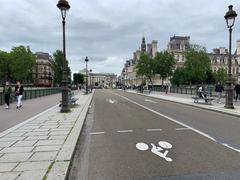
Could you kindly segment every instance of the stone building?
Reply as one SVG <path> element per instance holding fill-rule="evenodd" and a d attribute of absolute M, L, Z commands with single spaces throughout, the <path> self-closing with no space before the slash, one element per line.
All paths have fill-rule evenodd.
<path fill-rule="evenodd" d="M 143 82 L 143 77 L 136 77 L 136 66 L 140 57 L 141 53 L 146 53 L 150 58 L 154 58 L 157 52 L 157 41 L 153 41 L 146 45 L 145 39 L 143 36 L 141 45 L 139 49 L 133 53 L 133 59 L 127 60 L 121 73 L 120 78 L 121 84 L 129 87 L 141 85 Z M 167 47 L 168 52 L 173 54 L 176 61 L 176 68 L 184 65 L 185 59 L 184 53 L 190 46 L 190 36 L 175 36 L 171 37 Z M 212 50 L 214 51 L 208 54 L 211 61 L 211 67 L 213 72 L 215 72 L 219 69 L 222 68 L 227 71 L 228 67 L 228 49 L 222 47 Z M 237 42 L 237 48 L 235 52 L 232 57 L 232 73 L 235 81 L 240 81 L 240 39 Z M 153 85 L 156 86 L 162 85 L 162 83 L 158 75 L 153 76 Z M 168 78 L 164 83 L 171 83 Z M 145 83 L 149 84 L 148 82 Z"/>
<path fill-rule="evenodd" d="M 183 66 L 184 61 L 185 63 L 185 58 L 184 53 L 190 46 L 190 36 L 175 36 L 175 35 L 172 37 L 170 37 L 170 42 L 168 44 L 167 51 L 174 54 L 174 57 L 176 61 L 176 67 Z"/>
<path fill-rule="evenodd" d="M 87 71 L 88 85 L 89 86 L 97 88 L 97 87 L 106 88 L 115 88 L 117 84 L 118 80 L 118 78 L 116 74 L 112 73 L 95 73 L 90 70 L 91 71 Z M 84 75 L 84 86 L 86 82 L 86 69 L 84 69 L 78 72 Z"/>
<path fill-rule="evenodd" d="M 218 48 L 213 49 L 213 52 L 209 53 L 208 54 L 211 61 L 211 63 L 212 71 L 215 72 L 219 70 L 221 68 L 226 70 L 227 73 L 228 71 L 228 50 L 226 48 L 222 47 Z M 237 52 L 237 50 L 232 56 L 232 67 L 231 72 L 233 76 L 235 81 L 239 80 L 238 79 L 239 73 L 239 64 L 238 60 L 239 58 Z"/>
<path fill-rule="evenodd" d="M 53 86 L 53 77 L 54 73 L 52 67 L 51 68 L 52 57 L 47 53 L 41 52 L 37 52 L 35 53 L 36 59 L 36 65 L 34 71 L 33 69 L 33 73 L 34 85 L 36 86 L 40 86 L 49 87 Z"/>
<path fill-rule="evenodd" d="M 88 77 L 88 85 L 94 87 L 111 88 L 116 88 L 117 83 L 118 79 L 116 74 L 110 73 L 97 73 L 89 72 Z"/>
<path fill-rule="evenodd" d="M 154 58 L 157 52 L 157 43 L 159 42 L 155 41 L 155 40 L 150 43 L 146 44 L 145 38 L 143 36 L 142 41 L 139 50 L 135 51 L 133 54 L 133 58 L 126 61 L 126 62 L 124 65 L 124 67 L 120 76 L 120 81 L 121 84 L 129 87 L 138 86 L 144 83 L 143 80 L 145 78 L 137 76 L 136 70 L 136 66 L 140 58 L 141 53 L 146 53 L 150 58 Z M 155 78 L 154 80 L 153 78 L 154 84 L 159 84 L 158 79 L 159 78 Z"/>

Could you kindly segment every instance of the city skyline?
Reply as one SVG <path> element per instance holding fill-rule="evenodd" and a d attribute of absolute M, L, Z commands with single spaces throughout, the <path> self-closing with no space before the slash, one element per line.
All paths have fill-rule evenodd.
<path fill-rule="evenodd" d="M 89 2 L 85 1 L 79 2 L 75 0 L 69 1 L 71 8 L 67 15 L 66 22 L 67 57 L 69 61 L 72 72 L 77 72 L 85 67 L 84 57 L 89 56 L 89 67 L 95 72 L 111 72 L 119 74 L 126 60 L 132 57 L 132 53 L 140 47 L 141 39 L 144 35 L 147 43 L 153 40 L 158 40 L 158 51 L 166 49 L 171 35 L 191 36 L 191 43 L 199 44 L 206 47 L 210 53 L 212 49 L 222 46 L 228 48 L 228 32 L 224 18 L 225 13 L 229 4 L 233 5 L 238 15 L 240 11 L 236 0 L 221 2 L 214 0 L 210 2 L 206 0 L 193 2 L 189 0 L 185 0 L 180 2 L 173 0 L 166 2 L 162 1 L 158 2 L 154 1 L 134 0 L 130 2 L 126 1 L 100 1 L 96 0 Z M 24 45 L 30 45 L 32 52 L 43 51 L 51 54 L 57 49 L 62 49 L 62 37 L 61 16 L 59 11 L 56 6 L 57 1 L 36 0 L 36 1 L 25 0 L 20 2 L 14 0 L 14 7 L 12 1 L 3 0 L 2 5 L 3 9 L 0 13 L 2 20 L 0 27 L 0 50 L 9 51 L 13 46 Z M 237 18 L 233 33 L 233 49 L 235 49 L 237 39 L 240 39 L 239 16 Z"/>

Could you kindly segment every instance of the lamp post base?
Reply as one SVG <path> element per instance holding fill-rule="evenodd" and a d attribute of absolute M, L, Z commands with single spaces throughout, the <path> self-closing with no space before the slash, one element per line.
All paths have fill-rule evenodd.
<path fill-rule="evenodd" d="M 65 83 L 66 82 L 63 82 L 62 93 L 62 100 L 61 113 L 66 113 L 70 112 L 68 98 L 68 88 Z"/>
<path fill-rule="evenodd" d="M 225 88 L 226 94 L 226 100 L 225 105 L 224 107 L 228 109 L 234 109 L 233 102 L 233 89 L 231 76 L 229 76 L 229 80 L 227 82 L 227 87 Z"/>
<path fill-rule="evenodd" d="M 229 109 L 235 109 L 233 105 L 225 105 L 224 108 Z"/>

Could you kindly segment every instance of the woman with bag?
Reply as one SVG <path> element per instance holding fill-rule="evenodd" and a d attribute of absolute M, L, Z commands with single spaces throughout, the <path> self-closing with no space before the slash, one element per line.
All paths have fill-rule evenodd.
<path fill-rule="evenodd" d="M 17 85 L 15 87 L 15 93 L 17 100 L 17 107 L 15 108 L 20 109 L 18 108 L 22 107 L 22 98 L 24 90 L 22 85 L 21 85 L 19 81 L 17 81 Z"/>

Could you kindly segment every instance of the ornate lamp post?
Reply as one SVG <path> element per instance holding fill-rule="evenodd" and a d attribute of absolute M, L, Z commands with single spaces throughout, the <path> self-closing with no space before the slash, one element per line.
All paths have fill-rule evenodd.
<path fill-rule="evenodd" d="M 92 73 L 92 69 L 90 69 L 89 77 L 90 83 L 89 82 L 91 89 L 93 85 L 92 86 L 93 80 Z M 90 73 L 91 73 L 91 74 L 90 75 Z"/>
<path fill-rule="evenodd" d="M 61 112 L 69 112 L 70 110 L 68 104 L 68 88 L 67 65 L 66 55 L 65 40 L 65 20 L 67 11 L 70 9 L 70 6 L 66 0 L 59 0 L 57 7 L 60 9 L 62 17 L 63 33 L 63 57 L 64 55 L 63 64 L 63 69 L 62 86 L 62 101 Z"/>
<path fill-rule="evenodd" d="M 231 52 L 232 36 L 232 26 L 233 28 L 235 21 L 236 16 L 237 18 L 237 13 L 233 10 L 233 6 L 231 5 L 229 5 L 229 9 L 225 16 L 224 17 L 226 20 L 227 26 L 229 30 L 229 49 L 228 66 L 228 76 L 226 92 L 226 97 L 225 108 L 232 109 L 234 109 L 233 102 L 233 81 L 231 69 L 232 69 L 232 56 Z"/>
<path fill-rule="evenodd" d="M 86 94 L 88 94 L 88 80 L 87 67 L 87 62 L 89 61 L 88 58 L 88 57 L 85 58 L 86 66 Z"/>

